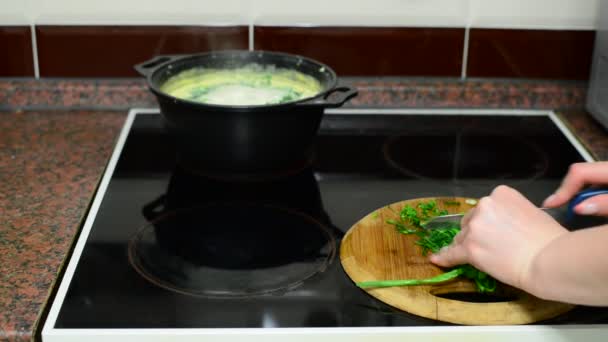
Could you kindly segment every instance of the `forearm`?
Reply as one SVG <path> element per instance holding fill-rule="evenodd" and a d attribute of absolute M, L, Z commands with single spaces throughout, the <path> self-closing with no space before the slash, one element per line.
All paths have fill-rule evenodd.
<path fill-rule="evenodd" d="M 542 249 L 532 262 L 523 285 L 524 289 L 532 294 L 544 299 L 560 301 L 576 304 L 602 306 L 608 305 L 608 226 L 601 226 L 567 233 L 559 236 Z"/>

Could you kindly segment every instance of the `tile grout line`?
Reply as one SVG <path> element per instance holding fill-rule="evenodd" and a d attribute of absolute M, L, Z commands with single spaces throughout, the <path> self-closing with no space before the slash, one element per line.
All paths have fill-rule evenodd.
<path fill-rule="evenodd" d="M 36 79 L 40 79 L 39 63 L 39 59 L 37 45 L 37 39 L 36 30 L 35 24 L 31 23 L 30 26 L 31 37 L 32 47 L 33 65 L 34 69 L 34 75 Z"/>
<path fill-rule="evenodd" d="M 249 51 L 253 51 L 254 49 L 254 27 L 253 22 L 250 22 L 249 25 L 248 37 L 249 39 Z"/>
<path fill-rule="evenodd" d="M 461 69 L 461 79 L 464 80 L 467 78 L 467 71 L 468 61 L 469 49 L 470 31 L 470 27 L 468 24 L 465 30 L 463 52 L 462 64 Z"/>

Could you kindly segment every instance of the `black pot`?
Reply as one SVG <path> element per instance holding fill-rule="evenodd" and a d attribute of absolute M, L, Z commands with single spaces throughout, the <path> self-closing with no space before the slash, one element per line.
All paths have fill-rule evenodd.
<path fill-rule="evenodd" d="M 297 169 L 307 162 L 325 109 L 339 107 L 358 93 L 355 89 L 348 87 L 337 87 L 337 77 L 334 71 L 326 65 L 304 57 L 281 53 L 258 51 L 221 51 L 202 54 L 157 56 L 151 60 L 135 66 L 136 70 L 146 78 L 149 87 L 156 97 L 168 132 L 174 137 L 178 153 L 178 163 L 189 169 L 211 173 L 240 175 L 273 173 L 293 168 Z M 268 65 L 295 70 L 313 77 L 321 83 L 322 91 L 312 97 L 290 102 L 272 105 L 238 106 L 212 105 L 176 98 L 161 91 L 160 87 L 170 77 L 182 71 L 197 67 L 222 68 L 235 68 L 252 63 L 256 63 L 264 66 Z"/>

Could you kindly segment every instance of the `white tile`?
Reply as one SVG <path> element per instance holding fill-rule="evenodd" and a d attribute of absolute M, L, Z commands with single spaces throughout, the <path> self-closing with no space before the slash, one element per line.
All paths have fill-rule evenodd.
<path fill-rule="evenodd" d="M 468 16 L 468 0 L 317 0 L 296 1 L 290 0 L 252 0 L 252 21 L 258 25 L 283 26 L 405 26 L 440 27 L 464 27 Z"/>
<path fill-rule="evenodd" d="M 596 25 L 599 0 L 474 0 L 470 0 L 470 23 L 472 27 L 485 28 L 513 28 L 536 29 L 594 29 Z"/>
<path fill-rule="evenodd" d="M 0 14 L 0 26 L 30 26 L 30 21 L 23 13 L 19 12 L 5 12 Z"/>
<path fill-rule="evenodd" d="M 248 23 L 247 15 L 249 11 L 249 0 L 224 0 L 220 1 L 202 0 L 175 0 L 165 1 L 143 0 L 103 0 L 99 1 L 89 0 L 30 0 L 37 3 L 32 14 L 37 24 L 100 25 L 231 25 Z"/>
<path fill-rule="evenodd" d="M 227 25 L 255 23 L 262 25 L 288 25 L 311 26 L 325 25 L 346 26 L 411 26 L 434 27 L 462 27 L 469 24 L 473 27 L 573 29 L 592 29 L 596 27 L 598 2 L 607 0 L 374 0 L 308 0 L 304 1 L 286 0 L 173 0 L 169 1 L 139 0 L 0 0 L 0 25 L 26 25 L 31 23 L 88 25 L 94 24 L 139 25 Z"/>
<path fill-rule="evenodd" d="M 31 11 L 30 8 L 30 0 L 0 0 L 0 25 L 5 26 L 29 26 L 31 23 L 31 18 L 28 16 Z"/>

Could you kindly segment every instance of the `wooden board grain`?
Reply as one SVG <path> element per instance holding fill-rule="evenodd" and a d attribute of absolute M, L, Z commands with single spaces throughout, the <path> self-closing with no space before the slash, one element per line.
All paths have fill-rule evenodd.
<path fill-rule="evenodd" d="M 450 213 L 466 212 L 477 202 L 473 199 L 448 197 L 437 197 L 408 200 L 388 205 L 369 214 L 354 225 L 343 238 L 340 249 L 340 258 L 344 269 L 353 282 L 400 279 L 420 279 L 432 277 L 444 273 L 442 269 L 429 262 L 427 257 L 422 255 L 420 247 L 414 244 L 417 238 L 415 235 L 407 235 L 397 232 L 393 225 L 386 223 L 387 219 L 398 219 L 398 214 L 407 204 L 416 207 L 419 203 L 435 200 L 440 209 L 446 209 Z M 444 298 L 451 295 L 471 294 L 478 298 L 475 285 L 471 281 L 460 278 L 451 282 L 438 285 L 412 286 L 364 289 L 371 295 L 381 301 L 401 310 L 427 318 L 458 324 L 471 325 L 494 325 L 527 324 L 552 318 L 573 309 L 572 305 L 556 302 L 542 300 L 520 290 L 499 283 L 497 294 L 501 299 L 490 302 L 476 302 Z"/>

